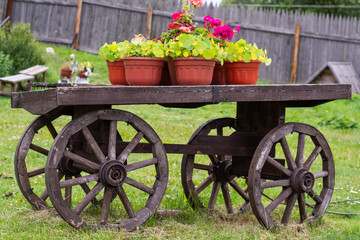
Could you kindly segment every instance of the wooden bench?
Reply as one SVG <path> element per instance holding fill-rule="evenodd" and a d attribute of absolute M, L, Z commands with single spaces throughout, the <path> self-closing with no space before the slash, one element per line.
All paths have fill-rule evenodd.
<path fill-rule="evenodd" d="M 32 67 L 31 67 L 27 69 L 21 71 L 18 73 L 23 74 L 30 75 L 35 77 L 35 80 L 39 81 L 46 82 L 46 72 L 49 68 L 45 66 L 37 65 Z M 39 80 L 38 75 L 42 73 L 42 79 L 40 79 Z"/>
<path fill-rule="evenodd" d="M 0 78 L 1 85 L 0 86 L 0 95 L 10 96 L 12 92 L 17 92 L 15 91 L 22 90 L 27 91 L 31 89 L 22 84 L 25 82 L 28 84 L 32 82 L 32 79 L 33 81 L 35 77 L 31 75 L 21 74 L 16 74 L 18 75 L 9 76 Z M 8 89 L 7 87 L 8 85 Z"/>
<path fill-rule="evenodd" d="M 35 80 L 40 81 L 45 83 L 46 81 L 46 72 L 49 68 L 45 66 L 37 65 L 21 71 L 20 70 L 19 74 L 0 78 L 1 85 L 0 86 L 0 95 L 3 95 L 10 96 L 12 92 L 15 92 L 19 90 L 28 91 L 32 88 L 27 86 L 23 83 L 30 84 L 35 78 Z M 38 78 L 38 77 L 41 73 L 42 74 L 42 78 Z"/>

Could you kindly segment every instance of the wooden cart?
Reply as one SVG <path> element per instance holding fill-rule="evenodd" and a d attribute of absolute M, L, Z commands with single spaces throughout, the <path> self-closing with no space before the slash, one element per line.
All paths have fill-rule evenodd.
<path fill-rule="evenodd" d="M 269 229 L 294 221 L 302 222 L 319 218 L 324 214 L 333 192 L 335 177 L 334 160 L 328 144 L 323 135 L 314 127 L 301 123 L 285 123 L 285 111 L 287 107 L 310 107 L 334 100 L 351 98 L 351 86 L 344 84 L 331 85 L 268 85 L 246 86 L 170 86 L 148 87 L 114 86 L 63 86 L 50 89 L 12 94 L 12 108 L 23 108 L 33 114 L 40 115 L 27 128 L 20 139 L 15 156 L 15 171 L 18 184 L 24 196 L 35 208 L 40 209 L 47 206 L 46 199 L 50 198 L 53 206 L 65 221 L 75 228 L 90 227 L 116 227 L 131 230 L 143 223 L 154 214 L 164 196 L 168 180 L 168 171 L 167 153 L 183 154 L 181 176 L 185 194 L 192 207 L 231 214 L 251 209 L 261 224 Z M 150 125 L 132 113 L 111 108 L 115 105 L 138 104 L 159 104 L 165 107 L 195 108 L 220 102 L 237 102 L 236 118 L 222 118 L 209 120 L 196 130 L 187 144 L 164 144 Z M 38 136 L 45 132 L 51 134 L 55 141 L 45 148 Z M 63 116 L 70 116 L 69 123 L 57 133 L 57 119 Z M 44 177 L 46 185 L 34 179 Z M 35 153 L 36 159 L 29 159 L 30 152 Z"/>

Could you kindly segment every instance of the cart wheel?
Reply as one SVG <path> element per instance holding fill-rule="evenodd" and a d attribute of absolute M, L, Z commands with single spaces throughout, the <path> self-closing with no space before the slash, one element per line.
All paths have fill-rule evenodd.
<path fill-rule="evenodd" d="M 152 128 L 144 121 L 131 113 L 118 110 L 101 110 L 92 112 L 72 121 L 61 131 L 51 147 L 46 167 L 46 184 L 50 194 L 50 198 L 55 208 L 64 220 L 76 228 L 90 227 L 123 228 L 130 231 L 143 223 L 154 214 L 165 193 L 168 179 L 168 164 L 165 149 L 160 139 Z M 74 135 L 83 136 L 92 152 L 92 158 L 81 156 L 69 148 L 71 140 Z M 109 137 L 104 150 L 90 129 L 96 121 L 108 122 L 109 131 L 103 135 Z M 67 179 L 59 179 L 57 176 L 65 159 L 70 169 L 74 174 Z M 92 202 L 102 198 L 101 203 L 86 207 Z M 117 137 L 117 131 L 121 134 L 122 142 Z M 135 152 L 148 152 L 139 154 Z"/>
<path fill-rule="evenodd" d="M 191 205 L 195 209 L 206 208 L 210 211 L 216 210 L 230 214 L 237 212 L 243 212 L 248 204 L 250 199 L 241 186 L 246 186 L 245 181 L 239 178 L 235 179 L 235 176 L 230 173 L 232 162 L 232 156 L 224 155 L 217 155 L 185 154 L 182 160 L 182 164 L 181 175 L 184 192 Z M 198 128 L 191 137 L 188 144 L 190 144 L 200 136 L 209 135 L 228 136 L 236 131 L 236 119 L 232 118 L 221 118 L 208 121 Z M 221 188 L 221 194 L 219 192 Z M 233 205 L 237 207 L 235 209 Z"/>
<path fill-rule="evenodd" d="M 252 160 L 249 172 L 249 194 L 251 206 L 254 213 L 261 224 L 268 229 L 275 229 L 280 223 L 284 225 L 295 222 L 300 222 L 309 221 L 320 218 L 325 212 L 330 201 L 333 192 L 335 179 L 335 173 L 333 157 L 329 146 L 323 135 L 318 130 L 311 126 L 299 123 L 286 123 L 275 128 L 266 135 L 262 140 L 256 150 Z M 275 174 L 271 176 L 263 171 L 270 167 Z"/>
<path fill-rule="evenodd" d="M 17 182 L 22 193 L 29 203 L 34 207 L 39 210 L 47 206 L 46 202 L 45 202 L 48 197 L 48 193 L 45 184 L 45 171 L 46 159 L 50 146 L 46 146 L 46 143 L 43 143 L 45 137 L 49 134 L 55 139 L 57 132 L 54 126 L 53 122 L 62 115 L 62 109 L 57 109 L 47 114 L 37 117 L 26 129 L 22 135 L 19 142 L 15 153 L 14 166 Z"/>

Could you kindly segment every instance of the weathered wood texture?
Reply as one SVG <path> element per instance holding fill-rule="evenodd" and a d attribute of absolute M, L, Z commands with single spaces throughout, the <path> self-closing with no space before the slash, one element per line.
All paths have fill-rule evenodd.
<path fill-rule="evenodd" d="M 360 38 L 360 20 L 355 18 L 336 17 L 327 15 L 316 15 L 308 13 L 290 13 L 272 10 L 257 10 L 234 5 L 222 7 L 215 7 L 212 5 L 199 8 L 195 13 L 199 26 L 203 26 L 202 19 L 206 14 L 224 20 L 231 26 L 237 25 L 241 26 L 241 32 L 234 40 L 241 38 L 245 39 L 249 42 L 256 42 L 259 47 L 267 50 L 274 63 L 269 67 L 261 66 L 260 71 L 260 79 L 275 83 L 290 83 L 295 27 L 298 23 L 302 28 L 300 36 L 297 75 L 296 83 L 305 83 L 309 77 L 328 61 L 343 61 L 350 62 L 355 66 L 360 66 L 360 54 L 359 50 Z M 181 10 L 181 1 L 171 0 L 84 0 L 81 19 L 79 42 L 79 49 L 93 53 L 97 53 L 100 46 L 107 42 L 130 40 L 136 34 L 140 33 L 146 36 L 147 7 L 153 8 L 151 38 L 159 36 L 167 29 L 167 25 L 171 20 L 171 13 Z M 32 29 L 39 40 L 47 42 L 71 45 L 74 35 L 77 0 L 14 0 L 14 5 L 12 11 L 12 22 L 31 22 Z M 356 68 L 357 74 L 360 75 L 360 69 Z M 0 0 L 0 4 L 7 0 Z"/>
<path fill-rule="evenodd" d="M 5 14 L 6 10 L 7 0 L 0 0 L 0 22 L 2 22 L 5 18 Z"/>
<path fill-rule="evenodd" d="M 53 89 L 12 94 L 12 108 L 23 108 L 34 114 L 43 114 L 59 106 L 90 105 L 112 105 L 135 104 L 176 104 L 180 107 L 186 107 L 186 104 L 195 103 L 209 104 L 223 102 L 284 102 L 284 106 L 312 106 L 336 99 L 347 99 L 351 98 L 351 84 L 331 84 L 327 85 L 255 85 L 249 86 L 239 85 L 217 86 L 168 86 L 146 87 L 116 86 L 96 86 L 60 87 Z"/>

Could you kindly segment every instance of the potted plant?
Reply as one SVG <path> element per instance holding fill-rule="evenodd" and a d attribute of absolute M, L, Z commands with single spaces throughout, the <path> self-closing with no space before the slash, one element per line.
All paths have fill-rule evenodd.
<path fill-rule="evenodd" d="M 161 41 L 146 40 L 141 34 L 136 36 L 131 41 L 128 47 L 127 57 L 124 58 L 125 74 L 126 80 L 129 85 L 144 86 L 151 86 L 158 85 L 160 81 L 163 68 L 165 62 L 164 45 Z"/>
<path fill-rule="evenodd" d="M 114 85 L 126 85 L 125 72 L 124 64 L 123 59 L 126 55 L 127 53 L 127 49 L 130 43 L 127 41 L 126 41 L 118 43 L 114 42 L 110 44 L 105 43 L 99 50 L 99 55 L 104 59 L 106 59 L 108 68 L 110 82 Z"/>
<path fill-rule="evenodd" d="M 229 43 L 225 48 L 225 58 L 224 56 L 225 64 L 224 62 L 226 83 L 229 84 L 256 84 L 258 77 L 259 68 L 261 63 L 263 63 L 267 66 L 271 64 L 271 58 L 267 58 L 267 51 L 258 48 L 256 44 L 251 44 L 247 43 L 244 39 L 241 39 L 235 43 Z"/>
<path fill-rule="evenodd" d="M 89 78 L 87 77 L 91 75 L 91 73 L 93 73 L 94 68 L 91 64 L 90 62 L 86 61 L 87 62 L 82 62 L 78 64 L 78 77 L 81 78 Z"/>
<path fill-rule="evenodd" d="M 63 63 L 61 67 L 61 79 L 70 79 L 73 71 L 72 66 L 72 65 L 71 61 L 67 61 Z"/>

